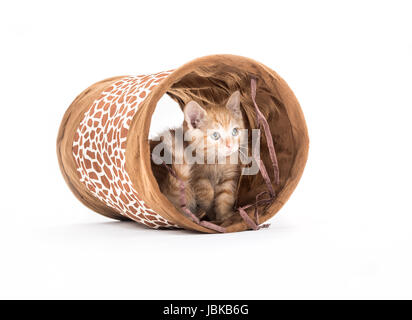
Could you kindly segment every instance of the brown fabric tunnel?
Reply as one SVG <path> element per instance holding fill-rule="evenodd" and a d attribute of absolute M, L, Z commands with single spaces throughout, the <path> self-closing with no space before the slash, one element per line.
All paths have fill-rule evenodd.
<path fill-rule="evenodd" d="M 176 69 L 148 75 L 113 77 L 94 84 L 79 95 L 70 106 L 64 115 L 57 138 L 57 154 L 62 173 L 71 190 L 86 206 L 103 215 L 119 220 L 130 219 L 152 228 L 162 228 L 177 227 L 211 233 L 216 231 L 198 224 L 177 210 L 160 191 L 155 177 L 167 173 L 165 168 L 152 167 L 150 153 L 150 144 L 148 137 L 152 115 L 159 99 L 166 93 L 182 107 L 192 99 L 203 104 L 223 102 L 235 89 L 241 91 L 241 104 L 248 127 L 252 129 L 258 126 L 254 105 L 251 96 L 251 78 L 257 79 L 256 103 L 268 123 L 276 151 L 279 168 L 279 184 L 272 184 L 277 197 L 269 204 L 263 204 L 259 210 L 259 222 L 263 223 L 275 215 L 292 194 L 302 174 L 307 159 L 309 142 L 305 120 L 297 99 L 284 80 L 272 70 L 262 64 L 247 58 L 231 55 L 214 55 L 196 59 Z M 256 195 L 268 190 L 261 174 L 250 176 L 242 176 L 238 188 L 237 206 L 246 206 L 255 201 Z M 242 217 L 236 214 L 222 224 L 227 232 L 243 231 L 249 228 Z M 261 158 L 271 176 L 271 162 L 265 135 L 261 135 Z M 244 210 L 250 217 L 254 218 L 254 208 Z"/>

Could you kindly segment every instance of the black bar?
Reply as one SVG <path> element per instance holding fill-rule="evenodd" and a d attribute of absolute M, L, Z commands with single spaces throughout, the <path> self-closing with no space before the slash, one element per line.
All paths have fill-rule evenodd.
<path fill-rule="evenodd" d="M 47 301 L 41 300 L 13 301 L 0 301 L 0 312 L 4 314 L 9 311 L 14 317 L 25 314 L 45 318 L 49 317 L 55 319 L 62 316 L 75 318 L 87 316 L 99 316 L 112 317 L 116 319 L 149 319 L 253 319 L 289 319 L 295 316 L 304 319 L 309 317 L 334 319 L 338 316 L 351 318 L 358 317 L 369 317 L 374 314 L 394 320 L 395 313 L 407 311 L 403 315 L 409 317 L 411 306 L 410 301 L 341 301 L 335 300 L 323 301 L 319 300 L 313 301 L 297 301 L 283 300 L 279 301 L 267 300 L 149 300 L 128 301 L 62 300 Z"/>

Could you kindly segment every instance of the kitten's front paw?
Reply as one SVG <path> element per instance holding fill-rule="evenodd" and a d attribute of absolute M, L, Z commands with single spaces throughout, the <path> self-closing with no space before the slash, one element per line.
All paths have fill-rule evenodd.
<path fill-rule="evenodd" d="M 216 215 L 216 221 L 221 223 L 222 222 L 228 219 L 236 213 L 233 211 L 228 211 L 226 212 L 217 212 Z"/>

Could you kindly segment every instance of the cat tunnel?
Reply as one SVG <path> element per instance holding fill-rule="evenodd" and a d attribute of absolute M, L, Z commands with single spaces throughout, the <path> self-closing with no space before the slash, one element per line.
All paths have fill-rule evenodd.
<path fill-rule="evenodd" d="M 57 152 L 60 168 L 66 182 L 76 197 L 89 208 L 107 217 L 119 220 L 132 220 L 152 228 L 182 228 L 206 233 L 243 231 L 249 229 L 256 229 L 276 214 L 287 201 L 300 180 L 307 159 L 309 143 L 307 128 L 301 108 L 295 96 L 284 80 L 274 71 L 260 63 L 248 58 L 231 55 L 213 55 L 196 59 L 174 70 L 145 75 L 113 77 L 96 83 L 85 90 L 74 100 L 67 110 L 60 125 L 57 141 Z M 183 108 L 189 101 L 194 100 L 201 104 L 221 104 L 236 90 L 240 90 L 242 111 L 248 129 L 261 129 L 260 142 L 260 172 L 254 175 L 242 175 L 238 183 L 236 207 L 237 213 L 218 226 L 207 222 L 201 222 L 189 213 L 179 211 L 160 191 L 158 181 L 164 174 L 171 174 L 166 167 L 154 165 L 151 159 L 151 143 L 148 138 L 152 115 L 160 98 L 166 93 Z"/>

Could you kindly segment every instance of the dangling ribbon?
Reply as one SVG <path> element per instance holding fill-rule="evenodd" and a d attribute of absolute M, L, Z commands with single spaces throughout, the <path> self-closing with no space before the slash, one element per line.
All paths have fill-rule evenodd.
<path fill-rule="evenodd" d="M 263 228 L 267 228 L 269 224 L 259 225 L 259 211 L 258 206 L 271 203 L 274 201 L 276 195 L 271 181 L 263 161 L 259 158 L 258 167 L 269 191 L 260 192 L 256 197 L 255 203 L 244 206 L 237 209 L 240 215 L 245 222 L 251 229 L 256 230 Z M 279 170 L 277 158 L 272 136 L 268 122 L 259 108 L 256 102 L 256 78 L 251 78 L 251 98 L 254 105 L 259 130 L 263 128 L 272 164 L 274 176 L 274 182 L 277 186 L 279 183 Z M 255 207 L 255 221 L 247 215 L 246 209 L 251 207 Z M 263 195 L 268 193 L 270 198 L 262 199 L 258 199 Z M 259 141 L 260 139 L 260 130 L 259 132 Z"/>

